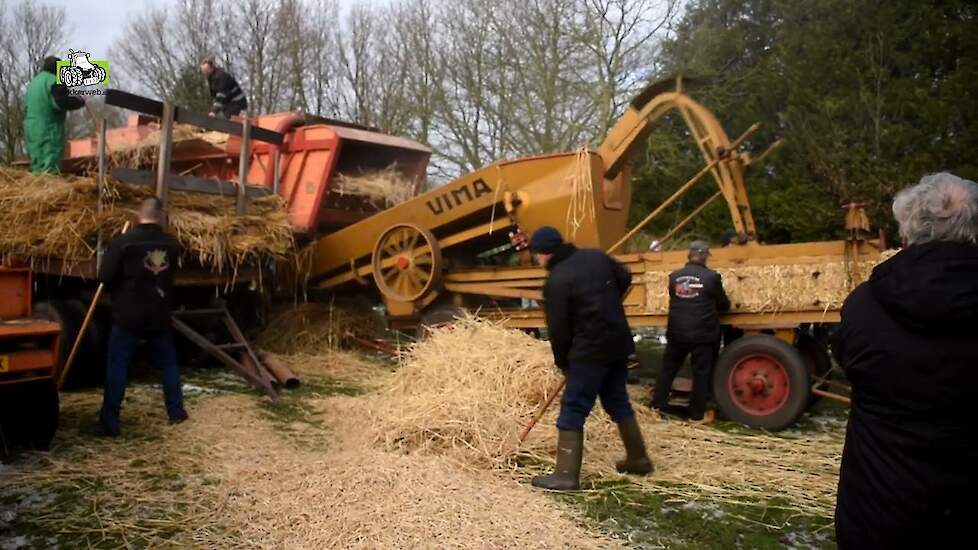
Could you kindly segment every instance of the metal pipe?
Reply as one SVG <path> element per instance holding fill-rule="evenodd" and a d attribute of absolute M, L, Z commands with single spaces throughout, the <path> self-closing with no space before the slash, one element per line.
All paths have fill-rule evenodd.
<path fill-rule="evenodd" d="M 272 188 L 274 193 L 278 195 L 280 191 L 281 179 L 280 169 L 281 155 L 281 151 L 277 148 L 273 155 L 273 162 L 272 166 L 273 174 L 273 183 Z"/>
<path fill-rule="evenodd" d="M 157 196 L 166 208 L 168 191 L 167 178 L 169 174 L 172 148 L 172 130 L 174 122 L 175 112 L 175 106 L 170 102 L 166 100 L 163 104 L 160 132 L 160 141 L 158 151 L 158 159 L 156 179 L 156 192 Z"/>
<path fill-rule="evenodd" d="M 107 119 L 103 116 L 100 120 L 98 126 L 98 150 L 97 148 L 98 162 L 97 199 L 97 215 L 100 220 L 103 209 L 103 204 L 106 170 L 106 131 Z M 100 225 L 97 235 L 96 262 L 96 271 L 100 270 L 104 251 L 103 233 Z"/>
<path fill-rule="evenodd" d="M 242 123 L 242 132 L 239 165 L 239 183 L 237 191 L 236 215 L 241 216 L 245 215 L 247 197 L 246 193 L 247 179 L 250 161 L 250 141 L 251 131 L 250 114 L 246 113 Z"/>

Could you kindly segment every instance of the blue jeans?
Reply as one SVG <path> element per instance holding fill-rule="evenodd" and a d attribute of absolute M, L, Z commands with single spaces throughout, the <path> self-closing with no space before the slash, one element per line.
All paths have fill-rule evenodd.
<path fill-rule="evenodd" d="M 162 370 L 164 396 L 167 413 L 170 419 L 181 418 L 185 413 L 184 408 L 180 375 L 172 332 L 168 330 L 149 334 L 137 334 L 117 325 L 113 325 L 110 336 L 103 404 L 100 414 L 100 420 L 106 431 L 116 434 L 120 433 L 120 418 L 121 406 L 125 393 L 129 365 L 140 339 L 144 338 L 150 347 L 153 363 Z"/>
<path fill-rule="evenodd" d="M 585 422 L 599 396 L 603 407 L 615 423 L 631 418 L 635 414 L 630 404 L 626 386 L 627 376 L 627 365 L 625 360 L 604 366 L 571 362 L 565 371 L 566 385 L 561 401 L 561 407 L 557 422 L 558 429 L 564 431 L 583 431 Z"/>

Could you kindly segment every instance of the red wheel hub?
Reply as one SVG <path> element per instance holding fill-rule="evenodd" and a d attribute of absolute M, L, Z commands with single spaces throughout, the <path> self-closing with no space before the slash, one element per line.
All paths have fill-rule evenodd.
<path fill-rule="evenodd" d="M 747 413 L 757 416 L 766 416 L 774 413 L 784 406 L 790 394 L 789 377 L 787 370 L 776 358 L 766 355 L 752 355 L 743 358 L 731 369 L 728 379 L 728 391 L 734 403 Z"/>
<path fill-rule="evenodd" d="M 396 264 L 399 270 L 404 271 L 410 267 L 410 262 L 407 258 L 403 256 L 399 256 L 396 261 Z"/>

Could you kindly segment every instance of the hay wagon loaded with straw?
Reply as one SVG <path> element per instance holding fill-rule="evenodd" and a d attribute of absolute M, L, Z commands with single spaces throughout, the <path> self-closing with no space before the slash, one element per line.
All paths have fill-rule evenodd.
<path fill-rule="evenodd" d="M 425 174 L 431 150 L 413 141 L 383 134 L 375 129 L 294 112 L 264 115 L 249 119 L 224 120 L 118 90 L 107 91 L 106 104 L 132 111 L 125 126 L 108 130 L 103 118 L 97 137 L 70 141 L 62 168 L 63 176 L 31 174 L 15 167 L 0 167 L 0 206 L 6 221 L 0 229 L 0 258 L 6 264 L 31 268 L 34 276 L 34 315 L 52 319 L 61 327 L 61 366 L 65 362 L 97 290 L 96 273 L 104 243 L 122 231 L 142 197 L 159 196 L 169 212 L 169 227 L 186 251 L 176 275 L 178 309 L 174 323 L 187 352 L 198 348 L 237 371 L 275 399 L 277 382 L 244 337 L 249 327 L 259 325 L 270 298 L 281 281 L 294 281 L 300 248 L 319 237 L 363 219 L 417 193 Z M 74 373 L 86 380 L 85 371 L 98 373 L 107 332 L 107 312 L 98 308 L 82 342 Z"/>
<path fill-rule="evenodd" d="M 734 306 L 721 322 L 745 334 L 722 351 L 713 379 L 714 394 L 722 413 L 732 419 L 758 428 L 781 429 L 791 425 L 808 406 L 813 393 L 846 401 L 846 396 L 826 391 L 831 363 L 822 332 L 837 321 L 843 300 L 880 260 L 885 245 L 869 237 L 867 220 L 859 205 L 852 205 L 846 222 L 847 240 L 766 246 L 759 243 L 744 183 L 744 172 L 772 149 L 755 158 L 737 149 L 757 125 L 732 142 L 712 113 L 684 93 L 681 80 L 652 85 L 635 98 L 599 148 L 495 163 L 317 240 L 311 264 L 310 281 L 322 288 L 341 293 L 358 286 L 378 288 L 393 326 L 407 328 L 447 322 L 465 309 L 521 329 L 545 328 L 544 312 L 535 303 L 541 299 L 546 270 L 529 264 L 525 236 L 542 225 L 556 225 L 577 246 L 602 248 L 612 254 L 633 272 L 633 283 L 624 300 L 632 327 L 665 326 L 667 319 L 667 274 L 686 263 L 685 251 L 620 253 L 624 245 L 640 230 L 708 174 L 720 189 L 660 240 L 667 241 L 707 205 L 720 198 L 726 203 L 739 238 L 732 246 L 716 250 L 710 265 L 721 272 Z M 633 229 L 626 231 L 630 203 L 630 162 L 658 119 L 675 110 L 683 117 L 707 164 Z"/>

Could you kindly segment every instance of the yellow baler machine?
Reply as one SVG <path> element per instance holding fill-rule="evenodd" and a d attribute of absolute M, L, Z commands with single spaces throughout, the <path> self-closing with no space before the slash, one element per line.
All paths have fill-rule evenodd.
<path fill-rule="evenodd" d="M 494 265 L 490 259 L 495 252 L 512 255 L 516 236 L 528 234 L 543 225 L 557 226 L 578 247 L 596 247 L 612 253 L 633 272 L 634 284 L 624 299 L 632 326 L 663 326 L 668 313 L 650 304 L 667 289 L 649 287 L 651 274 L 676 269 L 685 263 L 685 251 L 618 254 L 629 239 L 709 174 L 718 186 L 717 192 L 660 240 L 669 239 L 707 205 L 720 198 L 725 199 L 738 239 L 734 246 L 716 250 L 710 267 L 845 264 L 848 288 L 864 278 L 859 266 L 878 259 L 881 247 L 859 228 L 850 227 L 850 240 L 769 246 L 759 244 L 744 182 L 744 170 L 757 160 L 737 149 L 756 125 L 732 142 L 712 112 L 684 93 L 681 79 L 653 84 L 636 97 L 597 149 L 497 162 L 320 239 L 314 248 L 309 280 L 323 289 L 339 290 L 348 285 L 377 286 L 393 325 L 406 326 L 445 318 L 437 312 L 464 307 L 520 328 L 542 328 L 545 324 L 541 309 L 520 307 L 516 300 L 540 300 L 546 273 L 542 267 Z M 831 324 L 839 320 L 838 304 L 815 301 L 788 311 L 731 311 L 722 322 L 745 331 L 747 336 L 724 350 L 714 377 L 714 394 L 723 413 L 746 424 L 777 430 L 791 424 L 809 403 L 812 391 L 845 401 L 845 396 L 824 391 L 830 363 L 824 342 L 812 336 L 812 326 Z M 631 195 L 630 164 L 657 121 L 674 110 L 682 116 L 705 161 L 704 167 L 636 226 L 626 231 Z"/>

